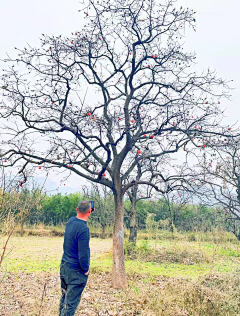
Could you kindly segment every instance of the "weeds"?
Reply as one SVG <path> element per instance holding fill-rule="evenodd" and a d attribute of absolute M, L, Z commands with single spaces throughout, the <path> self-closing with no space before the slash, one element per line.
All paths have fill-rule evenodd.
<path fill-rule="evenodd" d="M 103 310 L 111 311 L 110 315 L 175 316 L 240 316 L 240 307 L 239 303 L 240 291 L 240 272 L 239 267 L 240 259 L 240 243 L 229 234 L 216 232 L 202 233 L 194 232 L 194 242 L 190 233 L 175 232 L 174 235 L 165 231 L 158 231 L 159 239 L 150 238 L 149 232 L 140 232 L 138 238 L 144 233 L 146 238 L 135 243 L 129 243 L 126 236 L 124 244 L 125 264 L 129 285 L 127 289 L 116 292 L 111 286 L 112 252 L 112 241 L 94 238 L 90 238 L 91 258 L 91 264 L 89 282 L 79 308 L 79 315 L 89 315 L 88 310 L 91 315 L 104 315 Z M 60 286 L 58 276 L 59 265 L 62 252 L 63 237 L 47 237 L 29 236 L 27 237 L 13 237 L 8 247 L 15 246 L 15 251 L 6 258 L 10 278 L 1 276 L 4 291 L 1 297 L 0 305 L 17 306 L 21 287 L 23 283 L 21 300 L 21 315 L 37 312 L 47 316 L 57 316 L 60 293 Z M 47 285 L 48 292 L 43 288 L 46 280 L 42 277 L 47 272 L 57 277 L 50 279 Z M 29 296 L 37 299 L 35 309 L 28 304 Z M 39 226 L 32 229 L 44 232 L 50 227 Z M 55 232 L 60 232 L 64 228 L 58 227 Z M 19 292 L 14 293 L 16 285 Z M 15 315 L 10 313 L 5 316 Z M 164 240 L 162 236 L 168 236 Z"/>

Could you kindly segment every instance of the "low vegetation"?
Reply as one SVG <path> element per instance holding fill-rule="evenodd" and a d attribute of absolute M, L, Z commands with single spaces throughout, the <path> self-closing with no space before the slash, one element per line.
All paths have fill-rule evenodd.
<path fill-rule="evenodd" d="M 90 243 L 91 251 L 91 264 L 89 280 L 87 286 L 84 291 L 77 315 L 126 315 L 197 316 L 235 316 L 240 315 L 239 299 L 240 253 L 240 243 L 232 233 L 215 231 L 206 233 L 191 233 L 170 233 L 164 230 L 153 232 L 139 232 L 137 244 L 128 243 L 129 230 L 126 230 L 125 245 L 126 270 L 129 284 L 127 289 L 123 290 L 112 289 L 111 282 L 112 254 L 112 240 L 91 237 Z M 0 314 L 4 316 L 36 315 L 58 315 L 58 306 L 60 294 L 59 268 L 62 252 L 63 236 L 33 236 L 29 235 L 22 237 L 16 235 L 11 240 L 7 249 L 7 254 L 1 272 L 1 279 Z M 39 227 L 31 228 L 37 231 L 49 231 L 51 227 Z M 61 227 L 55 229 L 60 231 Z"/>

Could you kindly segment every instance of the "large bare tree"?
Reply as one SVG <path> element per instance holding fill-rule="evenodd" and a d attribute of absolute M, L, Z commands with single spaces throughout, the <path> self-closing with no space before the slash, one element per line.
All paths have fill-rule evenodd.
<path fill-rule="evenodd" d="M 146 177 L 138 180 L 130 175 L 136 172 L 138 163 L 144 164 L 147 159 L 155 159 L 156 163 L 164 156 L 171 155 L 187 147 L 198 146 L 193 139 L 196 133 L 202 137 L 216 137 L 226 132 L 219 126 L 222 112 L 219 104 L 221 97 L 228 97 L 228 83 L 216 77 L 215 73 L 209 70 L 199 75 L 189 68 L 194 65 L 195 54 L 183 52 L 183 40 L 185 27 L 190 26 L 195 30 L 195 14 L 192 10 L 173 7 L 174 1 L 169 0 L 158 2 L 151 0 L 113 0 L 105 1 L 85 0 L 81 5 L 80 15 L 87 20 L 83 30 L 75 32 L 69 37 L 42 35 L 40 48 L 29 47 L 18 50 L 18 58 L 9 57 L 4 60 L 8 65 L 1 76 L 2 96 L 0 116 L 4 119 L 1 131 L 1 152 L 5 166 L 22 168 L 26 170 L 31 167 L 41 169 L 41 171 L 58 170 L 76 174 L 83 178 L 109 187 L 113 191 L 115 204 L 113 243 L 113 271 L 112 280 L 114 288 L 123 288 L 127 286 L 125 271 L 124 254 L 123 222 L 124 210 L 123 202 L 126 191 L 136 184 L 152 185 L 155 189 L 161 191 L 146 173 Z"/>

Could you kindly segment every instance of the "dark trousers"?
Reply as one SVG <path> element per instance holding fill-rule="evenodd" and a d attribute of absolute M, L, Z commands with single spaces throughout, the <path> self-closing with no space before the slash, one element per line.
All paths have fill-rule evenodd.
<path fill-rule="evenodd" d="M 61 295 L 59 311 L 59 316 L 73 316 L 79 304 L 81 299 L 81 295 L 86 285 L 88 278 L 85 274 L 78 269 L 74 269 L 70 268 L 66 264 L 62 264 L 60 268 L 61 290 Z"/>

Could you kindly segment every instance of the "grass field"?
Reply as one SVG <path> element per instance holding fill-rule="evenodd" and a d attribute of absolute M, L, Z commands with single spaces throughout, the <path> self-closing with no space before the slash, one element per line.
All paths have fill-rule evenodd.
<path fill-rule="evenodd" d="M 203 316 L 235 316 L 240 315 L 240 264 L 240 243 L 235 238 L 224 233 L 219 233 L 217 237 L 202 238 L 200 234 L 195 234 L 194 239 L 190 234 L 180 235 L 173 239 L 160 238 L 153 240 L 138 240 L 137 245 L 133 250 L 125 238 L 125 258 L 126 270 L 129 286 L 124 290 L 115 290 L 111 286 L 112 250 L 112 239 L 106 239 L 90 238 L 91 258 L 90 275 L 76 315 L 122 315 Z M 24 237 L 13 237 L 7 248 L 7 255 L 1 268 L 0 291 L 0 315 L 4 316 L 41 315 L 58 316 L 58 306 L 60 294 L 59 268 L 63 246 L 63 237 L 51 237 L 28 236 Z"/>

